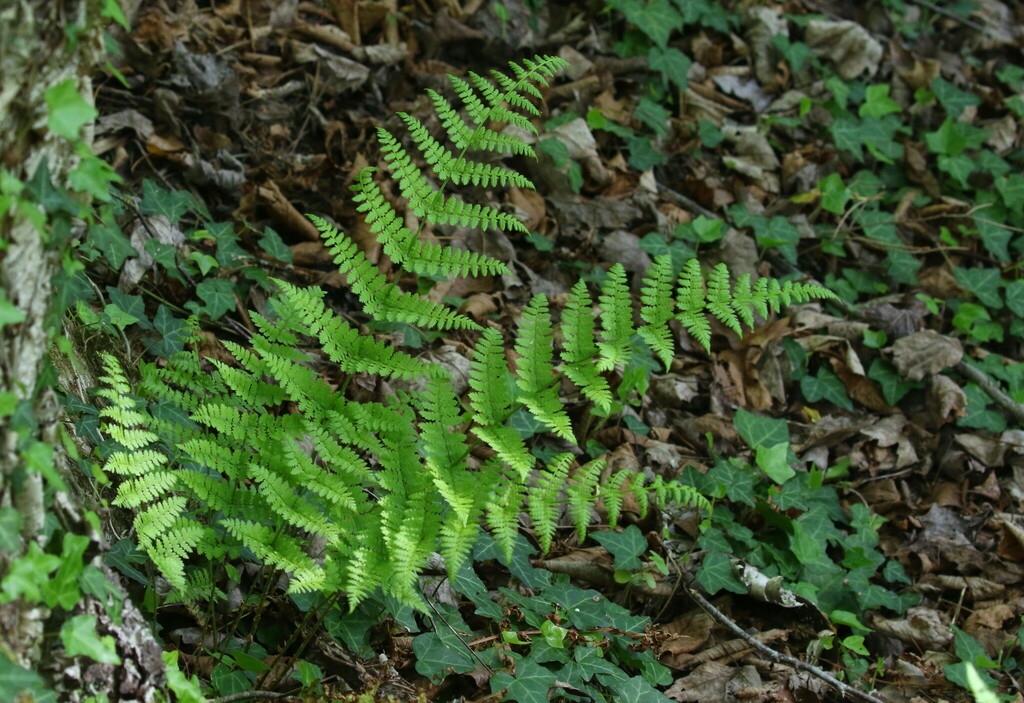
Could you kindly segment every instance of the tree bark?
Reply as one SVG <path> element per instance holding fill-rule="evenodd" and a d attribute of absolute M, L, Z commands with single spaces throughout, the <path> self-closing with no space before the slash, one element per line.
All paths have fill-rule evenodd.
<path fill-rule="evenodd" d="M 47 554 L 61 555 L 61 541 L 51 538 L 56 517 L 57 534 L 92 532 L 82 521 L 76 496 L 67 492 L 58 467 L 68 465 L 62 454 L 60 404 L 54 389 L 55 373 L 48 373 L 50 347 L 59 331 L 63 311 L 54 309 L 53 279 L 70 256 L 70 238 L 56 229 L 45 197 L 39 203 L 40 175 L 48 172 L 51 186 L 68 189 L 73 200 L 87 206 L 88 195 L 69 188 L 69 176 L 81 161 L 77 150 L 91 143 L 91 127 L 83 126 L 75 140 L 51 130 L 52 110 L 46 99 L 49 90 L 69 81 L 87 105 L 92 105 L 91 76 L 102 55 L 103 0 L 0 0 L 0 293 L 0 408 L 0 530 L 0 580 L 9 574 L 13 562 L 35 544 Z M 109 700 L 152 700 L 166 682 L 159 650 L 142 616 L 122 594 L 123 607 L 118 617 L 112 618 L 107 598 L 82 594 L 74 606 L 47 608 L 40 598 L 4 591 L 0 600 L 0 660 L 37 673 L 64 700 L 79 700 L 91 694 L 105 694 Z M 84 656 L 68 657 L 57 632 L 68 615 L 94 616 L 99 636 L 113 635 L 122 664 L 115 671 Z M 17 697 L 19 690 L 0 690 L 0 698 Z"/>

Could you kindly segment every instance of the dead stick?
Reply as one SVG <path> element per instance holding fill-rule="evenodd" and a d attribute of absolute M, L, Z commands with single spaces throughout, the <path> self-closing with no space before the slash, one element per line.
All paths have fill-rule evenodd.
<path fill-rule="evenodd" d="M 698 590 L 691 575 L 683 571 L 683 578 L 688 581 L 687 591 L 693 600 L 715 620 L 741 638 L 762 655 L 775 662 L 787 665 L 810 674 L 835 687 L 844 697 L 851 696 L 870 703 L 884 703 L 881 699 L 852 687 L 816 666 L 791 656 L 780 653 L 751 636 L 707 600 Z"/>

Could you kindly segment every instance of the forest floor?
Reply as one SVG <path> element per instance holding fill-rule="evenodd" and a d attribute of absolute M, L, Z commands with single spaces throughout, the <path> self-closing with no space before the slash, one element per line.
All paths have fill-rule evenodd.
<path fill-rule="evenodd" d="M 317 232 L 301 213 L 328 216 L 382 266 L 387 262 L 353 205 L 348 188 L 361 168 L 382 165 L 375 128 L 399 128 L 395 112 L 426 113 L 425 89 L 451 92 L 445 75 L 487 71 L 536 54 L 559 54 L 573 65 L 545 91 L 538 162 L 512 161 L 538 184 L 538 192 L 508 188 L 473 195 L 521 217 L 530 234 L 447 235 L 511 263 L 511 275 L 435 282 L 428 295 L 511 329 L 534 293 L 560 303 L 578 277 L 597 283 L 613 262 L 643 272 L 656 254 L 726 263 L 733 272 L 819 280 L 845 301 L 799 306 L 771 317 L 743 339 L 716 325 L 710 355 L 687 338 L 669 373 L 653 368 L 647 393 L 585 439 L 618 469 L 679 475 L 716 499 L 715 516 L 703 529 L 692 511 L 641 517 L 627 504 L 620 524 L 645 536 L 635 551 L 613 538 L 579 544 L 567 529 L 540 563 L 651 621 L 642 641 L 671 675 L 654 677 L 671 700 L 813 701 L 837 695 L 816 676 L 755 649 L 750 637 L 820 668 L 891 701 L 965 700 L 966 662 L 976 665 L 1007 700 L 1022 700 L 1024 577 L 1024 364 L 1022 115 L 1024 10 L 1014 3 L 811 0 L 776 3 L 615 0 L 583 2 L 423 0 L 400 6 L 393 0 L 144 2 L 127 31 L 113 31 L 120 52 L 96 79 L 96 149 L 124 178 L 120 234 L 98 242 L 89 277 L 108 292 L 107 317 L 141 352 L 165 356 L 189 312 L 203 319 L 204 355 L 228 359 L 218 340 L 246 340 L 254 327 L 246 311 L 265 309 L 273 277 L 326 288 L 331 305 L 345 315 L 356 309 Z M 432 669 L 400 624 L 365 619 L 335 631 L 333 655 L 317 639 L 303 657 L 318 664 L 326 697 L 342 679 L 413 700 L 483 700 L 490 695 L 485 671 L 441 658 Z M 373 331 L 456 369 L 464 368 L 469 334 L 423 335 L 408 327 Z M 741 639 L 656 568 L 658 559 L 685 561 L 714 606 L 749 635 Z M 181 649 L 186 670 L 208 681 L 213 667 L 187 645 L 188 615 L 164 610 L 157 618 L 164 641 Z M 790 610 L 770 594 L 758 599 L 736 578 L 735 557 L 806 597 Z M 508 571 L 492 560 L 476 567 L 488 585 L 509 585 Z M 222 696 L 246 687 L 224 673 L 211 690 Z M 474 629 L 472 602 L 451 599 Z M 385 387 L 350 388 L 370 399 Z"/>

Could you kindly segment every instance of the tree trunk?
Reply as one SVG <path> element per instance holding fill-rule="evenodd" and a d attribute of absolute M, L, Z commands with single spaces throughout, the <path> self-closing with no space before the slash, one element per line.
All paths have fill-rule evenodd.
<path fill-rule="evenodd" d="M 165 681 L 160 651 L 139 612 L 126 600 L 120 613 L 108 598 L 124 600 L 123 594 L 97 597 L 79 591 L 77 582 L 64 591 L 80 593 L 76 603 L 45 596 L 38 591 L 54 580 L 57 566 L 41 554 L 62 556 L 60 564 L 84 561 L 80 550 L 67 554 L 68 537 L 91 532 L 82 519 L 75 495 L 69 493 L 58 466 L 66 466 L 61 440 L 60 403 L 54 390 L 55 375 L 49 361 L 50 347 L 60 330 L 62 310 L 54 308 L 53 278 L 71 262 L 72 227 L 82 225 L 74 209 L 89 206 L 89 194 L 71 187 L 75 179 L 69 178 L 81 161 L 79 149 L 88 148 L 92 128 L 83 125 L 93 115 L 90 73 L 98 66 L 102 51 L 103 0 L 0 0 L 0 580 L 10 575 L 13 565 L 26 570 L 19 578 L 4 581 L 0 592 L 0 670 L 5 682 L 0 699 L 16 699 L 23 683 L 27 689 L 56 688 L 61 701 L 105 693 L 109 700 L 150 700 Z M 98 638 L 113 637 L 120 665 L 103 664 L 83 655 L 68 657 L 58 630 L 72 616 L 94 618 Z M 77 536 L 78 544 L 95 553 L 95 545 Z"/>

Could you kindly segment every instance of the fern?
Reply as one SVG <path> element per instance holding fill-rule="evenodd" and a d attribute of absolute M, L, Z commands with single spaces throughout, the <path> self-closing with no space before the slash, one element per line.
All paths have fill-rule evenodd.
<path fill-rule="evenodd" d="M 577 433 L 563 397 L 582 395 L 605 417 L 617 411 L 612 387 L 637 369 L 646 348 L 668 369 L 674 356 L 674 325 L 687 331 L 710 350 L 712 317 L 734 333 L 787 304 L 832 295 L 808 284 L 741 277 L 733 284 L 722 264 L 706 274 L 696 260 L 674 272 L 670 258 L 660 256 L 643 278 L 638 307 L 634 305 L 626 271 L 613 265 L 595 303 L 584 281 L 574 285 L 557 323 L 543 295 L 526 304 L 509 346 L 499 330 L 481 325 L 450 307 L 401 289 L 402 273 L 452 277 L 507 274 L 506 264 L 486 256 L 425 241 L 406 222 L 524 231 L 522 223 L 496 207 L 466 202 L 444 192 L 449 185 L 532 188 L 530 180 L 503 166 L 476 160 L 471 151 L 534 156 L 532 148 L 502 124 L 533 132 L 540 90 L 566 63 L 555 56 L 510 63 L 511 73 L 450 78 L 462 112 L 438 92 L 428 91 L 444 136 L 437 140 L 417 117 L 399 114 L 418 155 L 387 130 L 377 132 L 388 177 L 376 177 L 373 168 L 356 175 L 353 186 L 357 208 L 399 272 L 392 281 L 339 229 L 322 218 L 310 216 L 369 320 L 475 333 L 465 409 L 443 368 L 361 333 L 326 305 L 323 292 L 276 281 L 279 291 L 265 314 L 251 313 L 256 332 L 247 346 L 223 342 L 233 359 L 204 360 L 194 351 L 181 352 L 163 368 L 144 366 L 136 397 L 114 359 L 105 357 L 103 427 L 114 447 L 106 459 L 106 469 L 122 478 L 115 504 L 135 510 L 137 542 L 185 600 L 220 598 L 218 562 L 240 552 L 284 576 L 289 592 L 345 592 L 350 608 L 377 592 L 423 608 L 416 578 L 430 554 L 439 549 L 452 576 L 467 561 L 482 527 L 490 529 L 505 555 L 511 557 L 524 504 L 540 547 L 549 550 L 564 512 L 582 540 L 599 505 L 614 525 L 628 496 L 645 513 L 650 503 L 681 502 L 707 509 L 709 503 L 692 487 L 624 472 L 602 479 L 606 463 L 599 458 L 572 470 Z M 343 385 L 356 373 L 406 384 L 384 403 L 358 402 L 347 397 Z M 564 448 L 540 470 L 516 423 L 531 415 Z M 406 214 L 390 203 L 392 185 L 405 201 Z M 322 361 L 333 365 L 330 384 L 317 367 Z"/>

